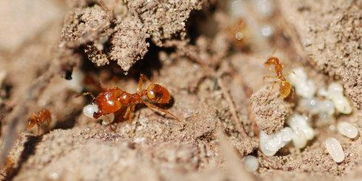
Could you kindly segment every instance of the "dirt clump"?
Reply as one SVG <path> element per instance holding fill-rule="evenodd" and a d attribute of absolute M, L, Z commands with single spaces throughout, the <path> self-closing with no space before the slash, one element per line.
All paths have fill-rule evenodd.
<path fill-rule="evenodd" d="M 120 65 L 123 70 L 128 70 L 135 62 L 137 60 L 141 59 L 145 55 L 148 50 L 149 43 L 146 42 L 146 40 L 149 36 L 146 31 L 145 26 L 140 20 L 132 16 L 128 16 L 121 21 L 115 28 L 115 33 L 114 33 L 111 41 L 112 47 L 109 54 L 112 60 L 117 60 L 118 65 Z M 132 39 L 128 38 L 132 36 Z"/>
<path fill-rule="evenodd" d="M 261 1 L 237 1 L 193 0 L 187 1 L 167 0 L 105 0 L 101 1 L 87 0 L 54 0 L 60 6 L 72 7 L 63 21 L 59 19 L 38 30 L 18 48 L 0 53 L 0 72 L 6 72 L 0 85 L 0 117 L 1 123 L 0 160 L 11 158 L 14 162 L 9 169 L 0 167 L 0 179 L 9 180 L 203 180 L 238 180 L 255 181 L 289 179 L 309 180 L 361 180 L 362 136 L 350 140 L 337 132 L 336 124 L 341 121 L 351 122 L 361 133 L 362 123 L 361 111 L 355 109 L 351 115 L 334 114 L 332 121 L 323 125 L 318 124 L 320 117 L 311 116 L 308 112 L 294 107 L 293 103 L 279 97 L 279 82 L 269 83 L 263 79 L 265 75 L 276 75 L 263 64 L 268 57 L 275 56 L 282 60 L 285 76 L 295 67 L 303 67 L 318 89 L 326 86 L 334 80 L 318 70 L 342 77 L 346 87 L 348 80 L 356 77 L 356 70 L 351 67 L 351 75 L 347 75 L 344 66 L 356 63 L 354 52 L 350 53 L 351 62 L 344 57 L 334 65 L 331 60 L 312 66 L 307 63 L 304 55 L 314 51 L 297 52 L 287 29 L 295 27 L 279 22 L 279 9 L 274 9 L 275 14 L 268 17 L 255 15 L 260 9 L 238 3 L 253 3 Z M 146 75 L 149 80 L 144 83 L 145 88 L 151 83 L 157 83 L 168 89 L 173 99 L 167 104 L 157 105 L 178 117 L 180 121 L 151 109 L 141 103 L 136 105 L 133 119 L 104 125 L 102 120 L 90 118 L 82 113 L 82 108 L 93 101 L 92 96 L 83 96 L 83 92 L 97 95 L 104 90 L 98 84 L 105 88 L 117 88 L 135 94 L 140 73 Z M 310 125 L 315 134 L 303 149 L 296 148 L 291 141 L 272 156 L 266 156 L 259 148 L 260 140 L 257 132 L 261 130 L 271 135 L 284 127 L 287 118 L 294 113 L 308 116 Z M 308 17 L 308 21 L 293 22 L 297 24 L 304 23 L 297 29 L 301 37 L 317 32 L 319 36 L 326 32 L 337 31 L 342 38 L 334 53 L 339 55 L 343 54 L 342 44 L 350 44 L 345 38 L 355 39 L 355 29 L 341 30 L 338 23 L 333 28 L 319 29 L 321 23 L 313 24 L 311 12 L 319 8 L 313 1 L 299 3 L 310 3 L 310 7 L 296 9 L 290 8 L 301 19 Z M 39 133 L 24 129 L 29 114 L 46 108 L 51 112 L 52 123 Z M 225 31 L 233 20 L 242 18 L 252 33 L 248 38 L 250 49 L 241 51 L 232 41 L 249 33 Z M 335 163 L 325 148 L 324 141 L 329 137 L 335 137 L 341 144 L 346 157 L 342 163 Z M 259 168 L 252 173 L 245 170 L 244 156 L 255 156 Z M 348 28 L 355 14 L 354 1 L 347 8 L 340 6 L 349 15 L 341 20 Z M 327 3 L 322 3 L 320 10 L 329 15 L 323 8 L 341 11 Z M 329 56 L 330 45 L 326 44 L 319 57 Z M 232 15 L 230 8 L 239 10 L 243 17 Z M 304 34 L 305 27 L 319 30 Z M 282 5 L 274 4 L 284 13 L 288 10 Z M 325 37 L 313 37 L 311 47 L 320 39 Z M 94 84 L 86 81 L 90 76 L 95 79 Z M 14 32 L 6 36 L 18 36 Z M 265 34 L 258 35 L 261 29 Z M 352 91 L 347 86 L 346 91 Z M 317 94 L 317 99 L 323 99 Z"/>
<path fill-rule="evenodd" d="M 68 14 L 65 20 L 62 32 L 62 45 L 75 49 L 81 47 L 92 62 L 98 66 L 102 66 L 110 63 L 110 61 L 115 61 L 126 73 L 136 61 L 142 59 L 148 50 L 149 44 L 149 37 L 156 46 L 166 46 L 165 42 L 169 40 L 186 40 L 186 22 L 192 10 L 201 9 L 203 1 L 169 1 L 165 2 L 138 0 L 136 1 L 127 1 L 124 3 L 117 3 L 113 5 L 121 6 L 127 9 L 126 13 L 114 14 L 114 9 L 109 9 L 105 3 L 98 3 L 101 5 L 96 5 L 90 6 L 89 2 L 85 2 L 78 4 L 70 1 L 71 5 L 77 7 Z M 86 6 L 80 8 L 79 6 Z"/>
<path fill-rule="evenodd" d="M 269 134 L 273 133 L 283 128 L 286 120 L 293 110 L 292 109 L 293 104 L 287 102 L 281 98 L 280 98 L 278 90 L 276 86 L 270 85 L 266 85 L 251 96 L 250 100 L 251 110 L 252 117 L 254 118 L 259 129 Z"/>

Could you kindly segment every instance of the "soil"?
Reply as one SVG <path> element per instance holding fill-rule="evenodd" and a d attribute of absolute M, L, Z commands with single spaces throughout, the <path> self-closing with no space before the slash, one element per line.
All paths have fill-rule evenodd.
<path fill-rule="evenodd" d="M 263 8 L 271 9 L 272 13 L 255 8 L 255 3 L 247 1 L 192 0 L 188 1 L 138 0 L 105 0 L 101 1 L 87 0 L 35 0 L 30 3 L 24 0 L 8 0 L 0 2 L 0 39 L 0 97 L 1 143 L 0 162 L 3 166 L 0 171 L 2 180 L 221 180 L 245 180 L 249 181 L 274 180 L 362 180 L 362 138 L 348 139 L 333 129 L 338 121 L 352 122 L 361 133 L 362 123 L 362 83 L 361 16 L 362 2 L 358 0 L 330 2 L 326 0 L 311 1 L 263 0 L 254 1 L 270 5 Z M 335 121 L 324 126 L 315 123 L 316 137 L 301 151 L 289 145 L 274 156 L 265 156 L 259 149 L 259 130 L 272 134 L 284 127 L 287 117 L 296 112 L 308 115 L 297 108 L 298 96 L 284 101 L 279 95 L 278 80 L 269 81 L 264 77 L 275 73 L 263 65 L 269 56 L 278 56 L 284 67 L 285 76 L 293 68 L 302 66 L 319 89 L 334 81 L 341 82 L 348 98 L 353 105 L 353 113 L 349 115 L 335 115 Z M 143 105 L 138 105 L 133 119 L 104 126 L 100 120 L 91 119 L 82 114 L 82 108 L 93 100 L 81 93 L 88 92 L 95 95 L 100 91 L 92 81 L 98 82 L 105 88 L 118 87 L 131 93 L 136 92 L 138 78 L 141 73 L 146 75 L 150 80 L 166 87 L 172 95 L 172 101 L 163 107 L 182 119 L 178 121 L 171 117 L 155 112 Z M 341 142 L 346 158 L 342 163 L 333 162 L 322 142 L 331 135 Z M 51 123 L 29 131 L 26 126 L 29 115 L 44 108 L 51 112 Z M 252 173 L 245 170 L 242 158 L 247 155 L 257 156 L 260 168 Z M 240 27 L 244 35 L 239 42 L 235 37 L 233 31 Z M 271 34 L 258 34 L 263 27 L 272 27 Z M 242 18 L 236 16 L 229 4 L 234 5 Z"/>

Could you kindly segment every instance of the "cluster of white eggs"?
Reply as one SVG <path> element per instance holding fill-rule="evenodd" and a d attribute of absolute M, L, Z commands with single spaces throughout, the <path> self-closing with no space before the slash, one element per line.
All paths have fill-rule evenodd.
<path fill-rule="evenodd" d="M 298 104 L 312 115 L 319 115 L 319 120 L 327 120 L 334 119 L 334 115 L 337 113 L 342 114 L 350 114 L 352 111 L 352 107 L 343 93 L 343 87 L 338 83 L 334 82 L 329 85 L 327 89 L 323 88 L 317 91 L 317 88 L 313 80 L 309 79 L 303 68 L 295 68 L 290 75 L 289 73 L 288 79 L 294 87 L 297 95 L 300 99 Z M 288 126 L 273 134 L 269 135 L 262 131 L 260 134 L 260 150 L 267 156 L 272 156 L 278 152 L 281 148 L 285 146 L 291 141 L 295 147 L 300 149 L 306 147 L 308 140 L 312 140 L 315 135 L 314 129 L 310 125 L 311 120 L 307 117 L 294 112 L 289 118 L 287 122 Z M 345 157 L 342 146 L 337 139 L 330 137 L 325 140 L 324 143 L 327 151 L 334 161 L 338 163 L 343 161 Z M 337 123 L 337 130 L 340 134 L 352 139 L 358 137 L 358 129 L 351 123 L 341 121 Z M 314 96 L 318 91 L 319 98 Z"/>

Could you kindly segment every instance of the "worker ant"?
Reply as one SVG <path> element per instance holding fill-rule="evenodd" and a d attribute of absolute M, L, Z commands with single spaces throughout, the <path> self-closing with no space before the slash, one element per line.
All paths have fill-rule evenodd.
<path fill-rule="evenodd" d="M 249 28 L 247 25 L 245 20 L 241 18 L 239 19 L 231 25 L 226 28 L 227 36 L 228 40 L 238 49 L 245 50 L 249 50 L 250 36 Z"/>
<path fill-rule="evenodd" d="M 147 79 L 142 73 L 139 79 L 137 91 L 136 93 L 129 93 L 119 88 L 102 89 L 102 92 L 97 95 L 93 100 L 93 104 L 94 104 L 98 107 L 98 111 L 93 113 L 93 118 L 97 119 L 105 115 L 113 113 L 115 114 L 115 118 L 113 122 L 117 122 L 133 118 L 133 114 L 135 110 L 135 106 L 138 104 L 144 104 L 149 108 L 155 111 L 164 113 L 169 115 L 178 121 L 180 119 L 168 111 L 157 106 L 157 104 L 167 104 L 171 101 L 171 96 L 168 90 L 164 87 L 158 84 L 152 83 L 145 89 L 143 87 L 143 82 Z"/>
<path fill-rule="evenodd" d="M 40 126 L 44 124 L 45 125 L 49 125 L 49 124 L 51 120 L 51 114 L 49 110 L 47 109 L 41 109 L 40 111 L 33 113 L 29 116 L 28 120 L 27 129 L 31 129 L 36 125 L 37 125 L 38 130 Z"/>
<path fill-rule="evenodd" d="M 279 86 L 280 97 L 284 99 L 288 97 L 292 92 L 292 85 L 288 82 L 284 76 L 282 70 L 283 72 L 283 66 L 280 62 L 279 58 L 275 57 L 269 57 L 265 63 L 264 63 L 266 66 L 273 65 L 275 70 L 276 76 L 279 80 L 280 81 Z"/>

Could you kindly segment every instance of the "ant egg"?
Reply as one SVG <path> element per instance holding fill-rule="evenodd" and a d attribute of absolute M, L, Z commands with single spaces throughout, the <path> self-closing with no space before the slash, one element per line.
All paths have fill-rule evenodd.
<path fill-rule="evenodd" d="M 335 162 L 339 163 L 343 161 L 345 159 L 345 155 L 341 145 L 339 141 L 334 138 L 327 138 L 325 141 L 325 146 L 327 150 L 327 151 Z"/>
<path fill-rule="evenodd" d="M 99 111 L 99 109 L 97 105 L 95 104 L 90 104 L 86 105 L 83 109 L 83 114 L 88 117 L 91 118 L 93 118 L 94 120 L 93 114 Z"/>
<path fill-rule="evenodd" d="M 347 137 L 352 139 L 357 137 L 358 135 L 358 129 L 353 125 L 347 122 L 342 121 L 337 124 L 337 129 L 339 133 Z"/>
<path fill-rule="evenodd" d="M 265 25 L 261 27 L 260 32 L 262 36 L 266 38 L 270 38 L 274 33 L 274 28 L 270 25 Z"/>

